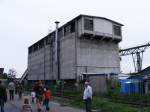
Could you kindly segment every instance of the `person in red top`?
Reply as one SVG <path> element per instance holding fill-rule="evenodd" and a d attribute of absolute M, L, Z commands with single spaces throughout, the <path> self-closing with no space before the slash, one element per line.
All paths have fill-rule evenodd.
<path fill-rule="evenodd" d="M 46 109 L 46 111 L 44 112 L 49 112 L 50 108 L 49 107 L 49 102 L 52 96 L 52 94 L 49 88 L 47 87 L 44 88 L 44 93 L 43 94 L 44 100 L 43 104 L 45 105 Z"/>

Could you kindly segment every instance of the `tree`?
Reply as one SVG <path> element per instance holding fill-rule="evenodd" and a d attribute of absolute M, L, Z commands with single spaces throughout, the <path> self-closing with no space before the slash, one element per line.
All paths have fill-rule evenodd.
<path fill-rule="evenodd" d="M 12 69 L 9 69 L 8 73 L 8 77 L 12 79 L 16 78 L 16 75 L 17 73 L 15 69 L 11 68 Z"/>
<path fill-rule="evenodd" d="M 8 79 L 7 75 L 8 76 L 6 73 L 2 73 L 4 74 L 0 74 L 0 78 L 4 79 Z"/>

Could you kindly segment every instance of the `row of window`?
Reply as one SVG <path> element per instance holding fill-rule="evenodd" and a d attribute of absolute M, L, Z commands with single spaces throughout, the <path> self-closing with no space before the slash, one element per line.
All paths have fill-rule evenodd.
<path fill-rule="evenodd" d="M 84 29 L 86 30 L 93 31 L 94 27 L 93 29 L 94 26 L 93 21 L 92 19 L 86 19 L 85 17 L 84 22 Z M 116 25 L 113 25 L 113 27 L 114 35 L 119 36 L 121 36 L 121 27 Z"/>
<path fill-rule="evenodd" d="M 36 51 L 44 47 L 45 43 L 47 46 L 48 44 L 52 45 L 52 41 L 53 43 L 55 41 L 54 36 L 55 38 L 55 32 L 54 32 L 50 34 L 50 36 L 45 38 L 33 45 L 34 46 L 29 47 L 29 54 L 31 54 L 31 53 Z M 63 35 L 63 30 L 61 27 L 58 31 L 58 37 L 60 38 L 64 36 L 62 35 L 66 36 L 71 33 L 75 32 L 75 22 L 73 22 L 65 26 L 64 27 L 64 33 Z"/>
<path fill-rule="evenodd" d="M 55 41 L 54 36 L 55 38 L 55 32 L 52 33 L 47 37 L 43 39 L 35 44 L 33 46 L 29 47 L 29 54 L 38 50 L 39 49 L 43 48 L 46 43 L 46 45 L 51 44 L 53 43 L 51 42 Z M 58 31 L 58 37 L 60 38 L 64 36 L 66 36 L 74 32 L 75 32 L 75 22 L 72 22 L 68 24 L 62 28 L 61 27 Z M 84 21 L 84 29 L 86 30 L 93 31 L 94 28 L 93 19 L 85 18 Z M 121 27 L 116 25 L 113 26 L 114 34 L 114 35 L 119 36 L 121 36 Z"/>
<path fill-rule="evenodd" d="M 28 51 L 30 55 L 33 51 L 34 52 L 42 48 L 46 45 L 50 44 L 52 41 L 50 37 L 46 37 L 48 38 L 45 38 L 33 45 L 34 46 L 29 47 Z"/>

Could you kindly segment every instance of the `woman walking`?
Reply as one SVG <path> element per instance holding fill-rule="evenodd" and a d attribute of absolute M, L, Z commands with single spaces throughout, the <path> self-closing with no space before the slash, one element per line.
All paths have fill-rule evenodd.
<path fill-rule="evenodd" d="M 43 95 L 44 99 L 44 102 L 43 103 L 46 108 L 46 111 L 44 112 L 49 112 L 50 108 L 49 107 L 49 102 L 51 98 L 52 95 L 50 90 L 47 86 L 46 88 L 45 86 Z"/>

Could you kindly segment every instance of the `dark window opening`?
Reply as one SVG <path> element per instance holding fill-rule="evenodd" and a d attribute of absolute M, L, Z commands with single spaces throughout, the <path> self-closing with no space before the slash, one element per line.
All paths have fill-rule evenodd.
<path fill-rule="evenodd" d="M 47 37 L 46 40 L 46 45 L 50 44 L 50 37 Z"/>
<path fill-rule="evenodd" d="M 33 46 L 33 51 L 37 51 L 38 49 L 38 45 L 36 44 L 34 45 Z"/>
<path fill-rule="evenodd" d="M 114 35 L 119 36 L 121 36 L 121 27 L 116 25 L 113 26 L 114 30 Z"/>
<path fill-rule="evenodd" d="M 58 32 L 58 37 L 61 38 L 63 36 L 62 31 L 62 29 L 59 29 Z"/>
<path fill-rule="evenodd" d="M 50 37 L 52 38 L 53 42 L 55 42 L 55 32 L 53 32 Z"/>
<path fill-rule="evenodd" d="M 32 47 L 29 47 L 28 52 L 30 54 L 33 52 Z"/>
<path fill-rule="evenodd" d="M 40 41 L 39 44 L 39 49 L 43 48 L 44 46 L 44 39 Z"/>
<path fill-rule="evenodd" d="M 75 22 L 74 22 L 72 23 L 71 24 L 71 33 L 75 32 Z"/>
<path fill-rule="evenodd" d="M 75 32 L 75 22 L 73 22 L 68 25 L 64 27 L 64 36 L 65 36 L 71 33 Z"/>
<path fill-rule="evenodd" d="M 84 19 L 84 29 L 87 30 L 93 31 L 93 20 L 89 19 Z"/>
<path fill-rule="evenodd" d="M 69 34 L 71 31 L 71 26 L 69 25 L 65 27 L 64 30 L 64 34 L 65 36 Z"/>

